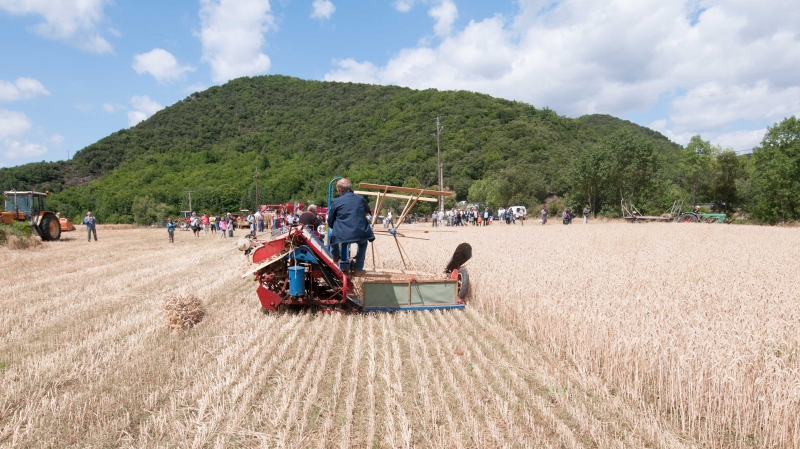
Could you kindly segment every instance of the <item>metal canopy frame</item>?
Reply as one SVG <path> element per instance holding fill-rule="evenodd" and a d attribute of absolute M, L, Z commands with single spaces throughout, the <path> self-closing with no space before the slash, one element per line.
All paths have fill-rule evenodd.
<path fill-rule="evenodd" d="M 398 232 L 408 214 L 419 201 L 438 202 L 439 198 L 430 198 L 422 195 L 441 197 L 451 197 L 455 193 L 442 191 L 366 183 L 360 183 L 358 188 L 376 190 L 378 192 L 358 191 L 357 194 L 376 196 L 375 206 L 371 224 L 374 229 L 381 208 L 386 198 L 405 199 L 406 201 L 396 226 L 387 231 L 374 231 L 376 235 L 390 236 L 394 238 L 403 266 L 402 274 L 426 274 L 417 270 L 407 252 L 399 242 L 398 237 L 427 240 L 419 237 L 412 237 Z M 381 272 L 388 273 L 373 240 L 371 247 L 373 265 L 376 269 L 380 266 Z M 401 195 L 389 192 L 408 193 L 412 195 Z M 408 270 L 410 264 L 412 271 Z"/>

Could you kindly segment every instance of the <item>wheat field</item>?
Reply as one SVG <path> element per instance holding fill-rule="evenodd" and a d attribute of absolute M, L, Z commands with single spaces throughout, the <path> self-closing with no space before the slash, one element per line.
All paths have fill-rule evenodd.
<path fill-rule="evenodd" d="M 177 231 L 175 245 L 168 244 L 164 230 L 98 230 L 99 242 L 86 243 L 80 230 L 29 251 L 0 249 L 0 281 L 0 447 L 411 447 L 438 448 L 509 447 L 800 447 L 800 274 L 798 229 L 712 225 L 599 223 L 537 226 L 498 225 L 430 235 L 431 241 L 403 240 L 418 269 L 441 271 L 458 242 L 470 242 L 474 257 L 468 264 L 472 298 L 465 310 L 373 314 L 261 313 L 252 280 L 240 279 L 247 265 L 234 240 Z M 173 331 L 163 312 L 165 297 L 192 294 L 205 304 L 205 319 L 187 331 Z M 399 263 L 386 239 L 377 242 L 389 265 Z"/>

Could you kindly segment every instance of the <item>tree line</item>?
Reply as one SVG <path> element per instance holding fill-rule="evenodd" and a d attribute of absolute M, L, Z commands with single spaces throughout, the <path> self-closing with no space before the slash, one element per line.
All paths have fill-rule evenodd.
<path fill-rule="evenodd" d="M 280 76 L 243 77 L 189 96 L 132 128 L 119 131 L 78 152 L 70 161 L 34 163 L 0 170 L 0 188 L 50 190 L 50 207 L 75 220 L 91 209 L 102 222 L 150 223 L 165 215 L 174 216 L 189 207 L 185 191 L 192 191 L 193 209 L 217 214 L 255 207 L 255 169 L 260 171 L 258 196 L 261 203 L 306 202 L 325 204 L 328 181 L 335 176 L 346 176 L 357 182 L 427 187 L 437 186 L 435 116 L 446 125 L 442 137 L 444 184 L 458 199 L 493 206 L 523 205 L 533 209 L 545 203 L 555 210 L 589 204 L 596 215 L 619 216 L 621 198 L 631 201 L 645 214 L 661 214 L 678 198 L 754 221 L 773 223 L 800 219 L 798 125 L 794 116 L 772 126 L 753 154 L 740 155 L 695 137 L 683 148 L 657 132 L 607 115 L 589 115 L 572 120 L 548 109 L 463 91 L 414 90 L 400 87 L 312 81 Z"/>

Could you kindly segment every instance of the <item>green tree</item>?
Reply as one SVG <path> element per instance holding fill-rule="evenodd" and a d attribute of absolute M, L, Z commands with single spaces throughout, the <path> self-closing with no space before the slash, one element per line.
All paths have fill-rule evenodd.
<path fill-rule="evenodd" d="M 740 199 L 738 189 L 739 182 L 745 177 L 745 170 L 740 158 L 731 148 L 718 153 L 714 159 L 710 184 L 710 190 L 712 201 L 716 208 L 721 211 L 727 213 L 732 213 L 740 203 Z"/>
<path fill-rule="evenodd" d="M 606 179 L 606 171 L 605 156 L 602 146 L 594 145 L 586 148 L 577 159 L 573 168 L 573 178 L 577 181 L 576 186 L 578 188 L 577 197 L 585 196 L 586 201 L 589 205 L 594 218 L 596 214 L 599 193 L 604 186 Z"/>
<path fill-rule="evenodd" d="M 613 135 L 605 144 L 605 150 L 607 165 L 607 172 L 608 179 L 618 192 L 620 198 L 634 201 L 638 203 L 644 202 L 647 191 L 654 183 L 658 167 L 658 163 L 653 144 L 645 138 L 629 130 L 621 130 Z"/>
<path fill-rule="evenodd" d="M 800 122 L 793 116 L 768 129 L 760 146 L 754 149 L 753 154 L 754 163 L 753 186 L 755 200 L 754 215 L 759 219 L 769 222 L 785 221 L 798 218 L 800 199 Z"/>
<path fill-rule="evenodd" d="M 156 223 L 159 219 L 163 219 L 167 214 L 167 205 L 163 203 L 158 203 L 152 198 L 148 196 L 141 197 L 134 197 L 131 208 L 131 214 L 135 223 L 141 225 L 150 225 Z"/>
<path fill-rule="evenodd" d="M 700 136 L 698 135 L 692 137 L 686 147 L 681 153 L 680 163 L 683 185 L 691 195 L 691 205 L 694 207 L 698 202 L 698 195 L 708 184 L 713 158 L 715 151 L 710 143 L 702 140 Z"/>

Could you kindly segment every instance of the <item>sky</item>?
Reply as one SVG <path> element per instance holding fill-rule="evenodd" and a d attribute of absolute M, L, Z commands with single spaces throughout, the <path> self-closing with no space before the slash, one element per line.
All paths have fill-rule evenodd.
<path fill-rule="evenodd" d="M 83 148 L 116 131 L 127 128 L 193 93 L 241 76 L 279 74 L 308 79 L 406 86 L 417 89 L 466 90 L 524 102 L 571 117 L 594 113 L 611 114 L 657 130 L 682 145 L 698 134 L 713 144 L 745 154 L 759 144 L 767 127 L 791 115 L 800 115 L 800 11 L 795 0 L 657 0 L 515 0 L 164 0 L 0 0 L 0 167 L 67 159 Z"/>

